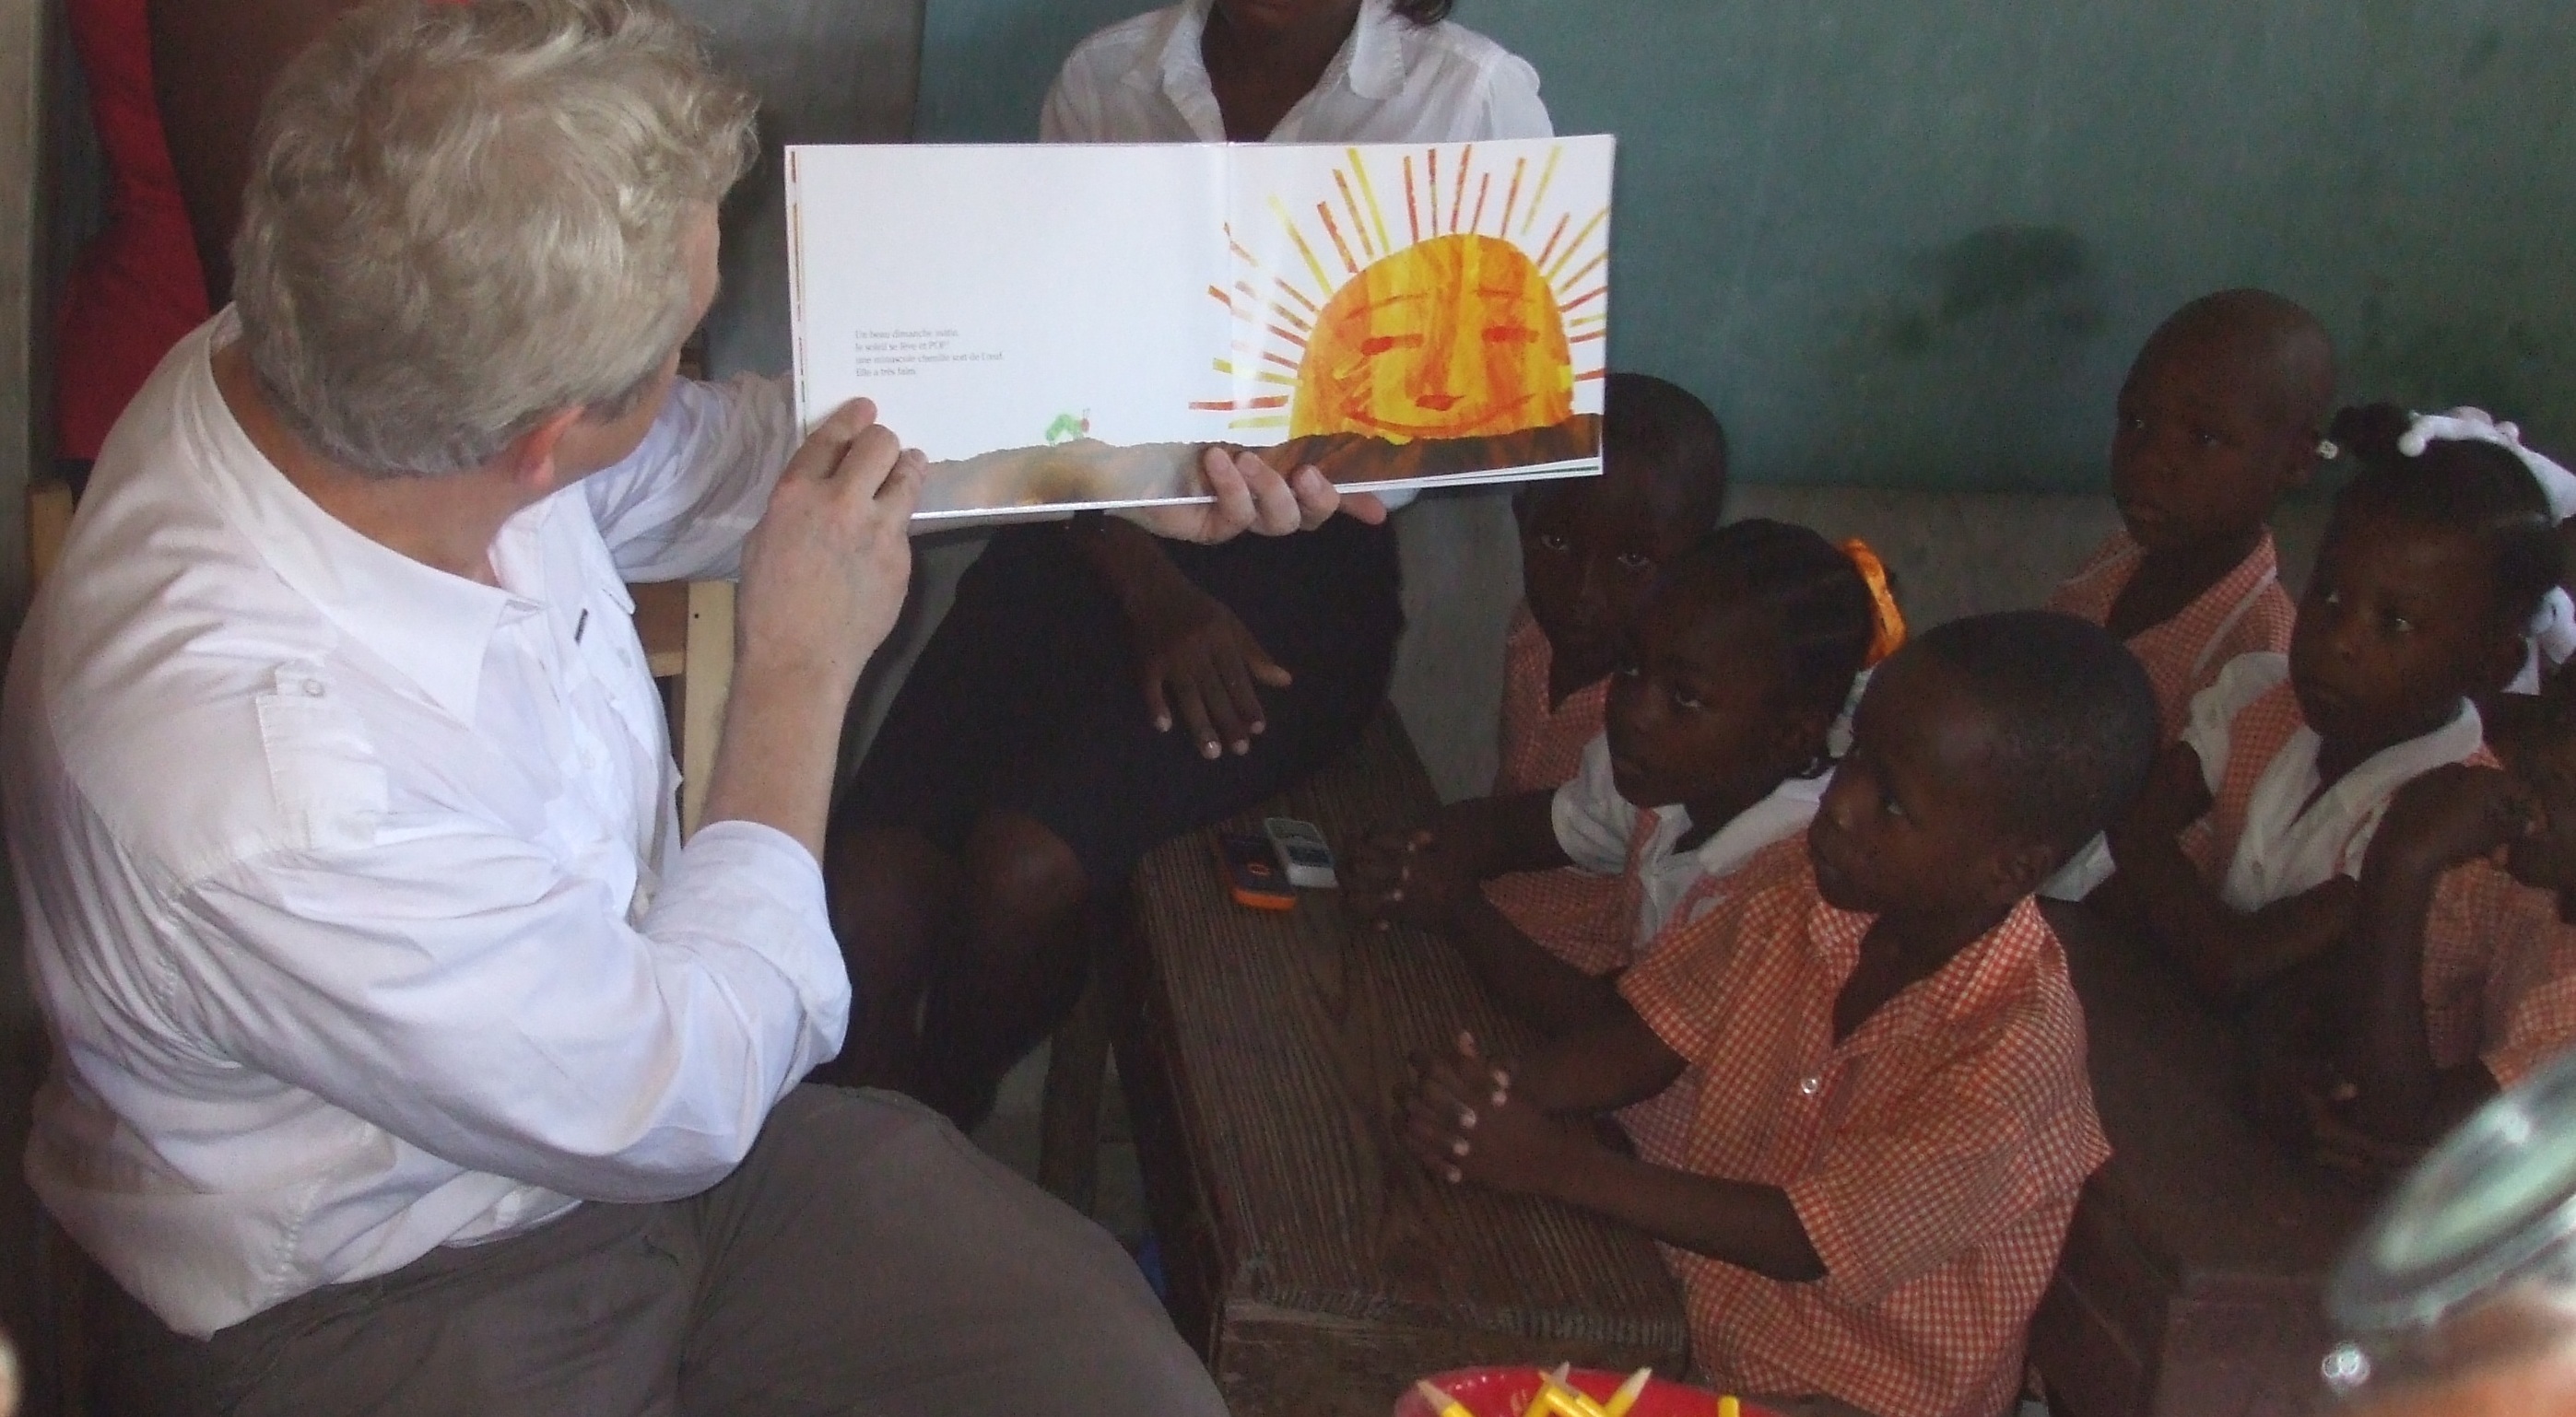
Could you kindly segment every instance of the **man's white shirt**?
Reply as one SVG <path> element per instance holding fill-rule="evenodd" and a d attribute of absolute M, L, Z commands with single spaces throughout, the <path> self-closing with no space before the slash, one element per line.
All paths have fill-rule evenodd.
<path fill-rule="evenodd" d="M 713 823 L 680 847 L 671 754 L 622 583 L 729 574 L 797 435 L 785 391 L 768 381 L 680 385 L 635 455 L 512 518 L 491 548 L 499 589 L 438 572 L 365 538 L 319 509 L 253 448 L 214 385 L 208 356 L 238 334 L 226 311 L 174 349 L 108 439 L 64 554 L 17 641 L 0 721 L 9 843 L 27 919 L 30 969 L 57 1046 L 26 1163 L 50 1211 L 123 1285 L 180 1332 L 204 1336 L 312 1288 L 387 1273 L 440 1245 L 482 1242 L 545 1222 L 583 1200 L 652 1201 L 694 1194 L 721 1179 L 748 1150 L 773 1102 L 841 1044 L 850 1000 L 813 857 L 791 837 L 749 822 Z"/>

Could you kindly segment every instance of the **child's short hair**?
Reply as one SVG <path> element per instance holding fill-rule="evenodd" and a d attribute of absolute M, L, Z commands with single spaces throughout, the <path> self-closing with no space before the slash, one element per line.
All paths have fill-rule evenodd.
<path fill-rule="evenodd" d="M 2336 354 L 2329 333 L 2311 312 L 2285 297 L 2261 289 L 2239 288 L 2210 293 L 2187 303 L 2157 327 L 2140 350 L 2133 367 L 2142 368 L 2154 357 L 2194 341 L 2219 339 L 2262 373 L 2255 386 L 2268 394 L 2266 413 L 2273 418 L 2312 429 L 2329 414 L 2337 380 Z"/>
<path fill-rule="evenodd" d="M 1733 605 L 1753 604 L 1771 616 L 1787 652 L 1790 693 L 1800 706 L 1840 707 L 1877 634 L 1875 599 L 1851 557 L 1809 528 L 1766 519 L 1749 519 L 1722 526 L 1706 534 L 1663 570 L 1665 584 L 1712 583 Z"/>
<path fill-rule="evenodd" d="M 1655 376 L 1616 370 L 1605 379 L 1603 429 L 1604 461 L 1641 468 L 1655 489 L 1657 509 L 1696 520 L 1702 527 L 1714 526 L 1722 512 L 1729 475 L 1728 443 L 1721 423 L 1707 405 L 1687 390 Z"/>
<path fill-rule="evenodd" d="M 1968 617 L 1938 626 L 1913 640 L 1908 651 L 1926 654 L 1959 671 L 1994 716 L 1998 732 L 1991 763 L 2009 829 L 2070 851 L 2090 839 L 2127 811 L 2145 786 L 2160 746 L 2158 710 L 2151 684 L 2137 657 L 2106 631 L 2078 617 L 2050 611 L 2022 610 Z"/>
<path fill-rule="evenodd" d="M 2367 509 L 2478 537 L 2490 549 L 2498 622 L 2513 633 L 2522 634 L 2542 600 L 2563 575 L 2563 551 L 2546 496 L 2529 469 L 2505 447 L 2477 441 L 2433 441 L 2412 458 L 2401 451 L 2399 441 L 2412 425 L 2412 416 L 2394 405 L 2382 403 L 2345 409 L 2336 415 L 2330 435 L 2343 459 L 2356 463 L 2359 470 L 2337 495 L 2335 509 Z"/>

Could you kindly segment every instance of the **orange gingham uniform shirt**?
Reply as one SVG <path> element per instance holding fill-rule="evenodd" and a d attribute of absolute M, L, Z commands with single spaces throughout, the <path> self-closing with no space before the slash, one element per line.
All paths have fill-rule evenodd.
<path fill-rule="evenodd" d="M 2493 863 L 2478 861 L 2455 868 L 2441 879 L 2425 924 L 2422 986 L 2427 1040 L 2435 1065 L 2446 1068 L 2482 1061 L 2500 1088 L 2510 1088 L 2576 1042 L 2576 929 L 2561 920 L 2556 894 L 2522 885 Z"/>
<path fill-rule="evenodd" d="M 1832 1009 L 1873 917 L 1834 910 L 1819 898 L 1802 837 L 1779 843 L 1738 873 L 1734 908 L 1707 917 L 1627 974 L 1621 989 L 1652 1029 L 1689 1062 L 1699 1095 L 1683 1170 L 1784 1188 L 1828 1272 L 1822 1281 L 1789 1284 L 1667 1246 L 1665 1253 L 1685 1287 L 1696 1367 L 1723 1388 L 1740 1392 L 1829 1395 L 1887 1417 L 1996 1417 L 2018 1396 L 2027 1323 L 2054 1269 L 2083 1179 L 2108 1157 L 2085 1074 L 2083 1017 L 2058 942 L 2030 899 L 1937 972 L 1894 997 L 1839 1045 L 1832 1040 Z"/>
<path fill-rule="evenodd" d="M 2276 543 L 2268 529 L 2255 549 L 2240 564 L 2172 618 L 2144 630 L 2125 642 L 2146 670 L 2158 703 L 2163 742 L 2173 742 L 2187 722 L 2190 700 L 2231 660 L 2249 651 L 2287 652 L 2296 609 L 2279 584 Z M 2045 608 L 2078 616 L 2098 625 L 2105 625 L 2113 605 L 2132 577 L 2144 553 L 2124 530 L 2115 530 L 2084 567 L 2057 588 Z"/>
<path fill-rule="evenodd" d="M 1585 747 L 1603 730 L 1608 681 L 1585 687 L 1554 709 L 1549 705 L 1550 643 L 1524 604 L 1516 609 L 1505 648 L 1505 679 L 1500 718 L 1499 765 L 1493 793 L 1499 796 L 1559 788 L 1578 773 Z M 1633 899 L 1620 878 L 1561 868 L 1499 877 L 1484 884 L 1485 897 L 1525 935 L 1585 973 L 1600 974 L 1626 966 L 1630 958 L 1635 916 Z"/>
<path fill-rule="evenodd" d="M 2440 880 L 2424 926 L 2421 986 L 2427 1044 L 2437 1066 L 2447 1068 L 2482 1060 L 2500 1087 L 2509 1087 L 2576 1042 L 2576 929 L 2561 921 L 2555 895 L 2522 885 L 2497 866 L 2480 860 L 2453 869 Z M 2244 833 L 2256 786 L 2271 762 L 2304 723 L 2292 690 L 2287 680 L 2250 702 L 2233 720 L 2226 766 L 2210 814 L 2183 841 L 2207 880 L 2223 878 Z M 2340 853 L 2340 873 L 2358 875 L 2367 850 L 2348 845 Z M 2500 764 L 2483 744 L 2463 760 L 2468 766 L 2492 768 Z M 2354 833 L 2379 820 L 2375 811 L 2353 822 Z"/>

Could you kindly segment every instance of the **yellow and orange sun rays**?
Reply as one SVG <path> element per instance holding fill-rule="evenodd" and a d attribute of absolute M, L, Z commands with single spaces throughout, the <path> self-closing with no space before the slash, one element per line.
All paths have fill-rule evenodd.
<path fill-rule="evenodd" d="M 1443 150 L 1435 146 L 1401 158 L 1401 205 L 1382 199 L 1362 153 L 1351 147 L 1307 218 L 1273 194 L 1267 203 L 1286 245 L 1267 241 L 1268 262 L 1226 227 L 1235 267 L 1231 284 L 1207 289 L 1233 316 L 1234 337 L 1212 367 L 1233 381 L 1230 397 L 1190 403 L 1194 410 L 1228 413 L 1231 429 L 1286 428 L 1290 437 L 1352 432 L 1396 441 L 1490 436 L 1557 424 L 1572 415 L 1574 384 L 1601 378 L 1607 303 L 1607 206 L 1583 216 L 1547 206 L 1563 146 L 1552 146 L 1533 174 L 1530 156 L 1513 156 L 1508 172 L 1478 168 L 1473 144 L 1452 150 L 1444 173 Z M 1403 243 L 1387 219 L 1390 210 L 1401 215 Z"/>

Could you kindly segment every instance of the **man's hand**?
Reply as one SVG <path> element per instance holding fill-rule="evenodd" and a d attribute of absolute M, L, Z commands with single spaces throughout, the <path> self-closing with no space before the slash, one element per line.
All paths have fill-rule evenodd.
<path fill-rule="evenodd" d="M 1316 467 L 1306 467 L 1285 479 L 1257 456 L 1211 445 L 1202 456 L 1202 469 L 1207 492 L 1215 499 L 1212 503 L 1135 509 L 1122 513 L 1154 533 L 1171 539 L 1207 544 L 1223 542 L 1245 531 L 1274 536 L 1315 529 L 1338 512 L 1374 526 L 1388 515 L 1381 501 L 1371 493 L 1345 497 Z"/>
<path fill-rule="evenodd" d="M 1461 1033 L 1454 1052 L 1444 1057 L 1415 1056 L 1414 1063 L 1422 1080 L 1405 1107 L 1405 1142 L 1418 1161 L 1435 1175 L 1454 1184 L 1468 1181 L 1516 1194 L 1546 1193 L 1549 1185 L 1601 1144 L 1588 1128 L 1548 1116 L 1513 1093 L 1510 1067 L 1485 1061 L 1471 1035 Z"/>
<path fill-rule="evenodd" d="M 742 672 L 771 671 L 814 675 L 846 698 L 867 661 L 891 630 L 907 591 L 911 560 L 908 521 L 918 499 L 925 462 L 919 451 L 903 449 L 892 432 L 876 423 L 873 403 L 861 398 L 843 406 L 825 419 L 791 458 L 774 488 L 764 515 L 744 544 L 737 608 L 737 658 Z"/>
<path fill-rule="evenodd" d="M 1345 902 L 1361 919 L 1375 922 L 1382 930 L 1391 921 L 1436 928 L 1445 923 L 1458 903 L 1477 891 L 1485 852 L 1476 832 L 1465 823 L 1443 819 L 1397 832 L 1378 832 L 1365 839 L 1354 854 L 1345 886 Z"/>
<path fill-rule="evenodd" d="M 796 453 L 780 476 L 763 517 L 744 544 L 736 613 L 736 671 L 703 815 L 706 823 L 737 819 L 766 825 L 796 838 L 820 858 L 841 721 L 860 671 L 890 630 L 906 593 L 910 566 L 909 519 L 917 502 L 924 461 L 874 422 L 874 405 L 859 399 L 832 413 Z"/>
<path fill-rule="evenodd" d="M 1249 753 L 1252 737 L 1265 731 L 1266 724 L 1257 686 L 1287 687 L 1293 677 L 1269 655 L 1230 609 L 1174 571 L 1144 579 L 1139 590 L 1125 598 L 1141 684 L 1148 711 L 1158 731 L 1170 732 L 1177 720 L 1207 760 L 1219 759 L 1229 745 L 1237 755 Z"/>

